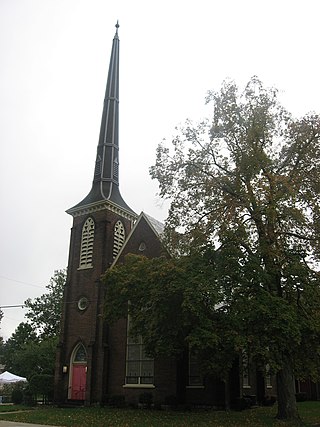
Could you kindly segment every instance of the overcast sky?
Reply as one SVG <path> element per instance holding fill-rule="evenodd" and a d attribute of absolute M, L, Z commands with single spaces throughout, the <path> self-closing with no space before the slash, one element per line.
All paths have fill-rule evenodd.
<path fill-rule="evenodd" d="M 157 196 L 157 184 L 149 178 L 148 168 L 154 163 L 156 146 L 164 138 L 171 139 L 175 126 L 187 119 L 210 115 L 210 106 L 204 108 L 204 100 L 207 90 L 218 89 L 225 78 L 234 78 L 241 86 L 256 74 L 264 83 L 278 88 L 285 106 L 298 117 L 309 111 L 320 112 L 319 63 L 319 26 L 320 0 L 196 0 L 152 0 L 0 0 L 0 129 L 1 147 L 0 166 L 1 200 L 0 305 L 22 304 L 26 299 L 41 295 L 55 270 L 66 267 L 72 218 L 64 212 L 84 198 L 91 188 L 104 94 L 115 23 L 119 18 L 120 58 L 120 188 L 125 201 L 139 214 L 142 210 L 160 220 L 166 218 L 166 209 Z M 11 309 L 4 310 L 0 333 L 6 340 L 23 319 L 24 309 Z"/>

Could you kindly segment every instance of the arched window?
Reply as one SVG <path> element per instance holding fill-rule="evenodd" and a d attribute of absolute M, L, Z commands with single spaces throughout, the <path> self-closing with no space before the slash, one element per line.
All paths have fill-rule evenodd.
<path fill-rule="evenodd" d="M 243 350 L 242 353 L 242 387 L 245 388 L 251 388 L 250 381 L 250 361 L 248 356 L 248 352 L 245 350 Z"/>
<path fill-rule="evenodd" d="M 114 234 L 113 253 L 113 258 L 115 258 L 119 252 L 124 243 L 125 239 L 125 230 L 123 225 L 121 221 L 117 221 L 114 228 Z"/>
<path fill-rule="evenodd" d="M 95 226 L 92 218 L 88 218 L 85 222 L 82 229 L 82 234 L 80 254 L 80 260 L 79 269 L 83 269 L 92 267 L 93 249 L 94 237 L 94 230 Z"/>
<path fill-rule="evenodd" d="M 86 351 L 84 346 L 82 345 L 84 344 L 79 344 L 74 351 L 73 358 L 73 363 L 86 363 L 87 359 Z"/>

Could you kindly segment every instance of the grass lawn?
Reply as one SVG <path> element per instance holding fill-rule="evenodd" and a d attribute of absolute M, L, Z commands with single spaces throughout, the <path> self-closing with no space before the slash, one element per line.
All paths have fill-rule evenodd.
<path fill-rule="evenodd" d="M 291 424 L 275 420 L 276 406 L 271 408 L 256 408 L 240 412 L 209 411 L 205 412 L 185 412 L 131 409 L 99 408 L 88 407 L 68 408 L 41 407 L 27 411 L 27 407 L 0 405 L 0 419 L 3 420 L 25 422 L 68 427 L 102 427 L 106 426 L 119 427 L 160 427 L 164 426 L 181 427 L 192 426 L 241 427 L 280 426 L 278 427 L 293 426 Z M 305 426 L 316 426 L 320 427 L 320 402 L 304 402 L 298 404 L 301 418 L 302 418 Z M 7 413 L 3 412 L 7 410 L 11 411 L 14 409 L 25 410 L 25 412 Z"/>

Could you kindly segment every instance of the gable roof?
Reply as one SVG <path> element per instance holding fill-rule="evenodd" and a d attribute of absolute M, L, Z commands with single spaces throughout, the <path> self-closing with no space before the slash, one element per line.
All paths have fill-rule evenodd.
<path fill-rule="evenodd" d="M 151 227 L 158 236 L 160 239 L 163 234 L 165 226 L 164 224 L 152 217 L 142 212 L 140 215 L 142 215 L 146 218 L 149 223 Z"/>
<path fill-rule="evenodd" d="M 116 257 L 115 258 L 111 266 L 112 267 L 117 263 L 119 259 L 126 250 L 132 238 L 136 233 L 137 230 L 143 221 L 145 221 L 156 239 L 163 245 L 162 241 L 162 237 L 164 230 L 164 224 L 152 217 L 143 212 L 142 211 L 138 218 L 128 236 Z"/>

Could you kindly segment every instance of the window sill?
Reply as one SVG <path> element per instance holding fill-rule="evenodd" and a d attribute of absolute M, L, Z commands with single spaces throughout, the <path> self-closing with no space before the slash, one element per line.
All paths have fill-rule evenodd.
<path fill-rule="evenodd" d="M 77 269 L 78 271 L 81 270 L 92 269 L 93 267 L 93 265 L 89 265 L 91 266 L 84 266 L 80 267 Z"/>
<path fill-rule="evenodd" d="M 245 389 L 251 389 L 251 386 L 250 385 L 246 385 L 241 388 Z"/>
<path fill-rule="evenodd" d="M 152 384 L 125 384 L 124 383 L 123 388 L 135 388 L 140 389 L 145 388 L 149 389 L 153 389 L 156 387 Z"/>
<path fill-rule="evenodd" d="M 202 389 L 206 388 L 202 385 L 190 385 L 186 386 L 186 389 Z"/>
<path fill-rule="evenodd" d="M 266 388 L 268 389 L 272 389 L 273 388 L 272 385 L 267 385 Z"/>

